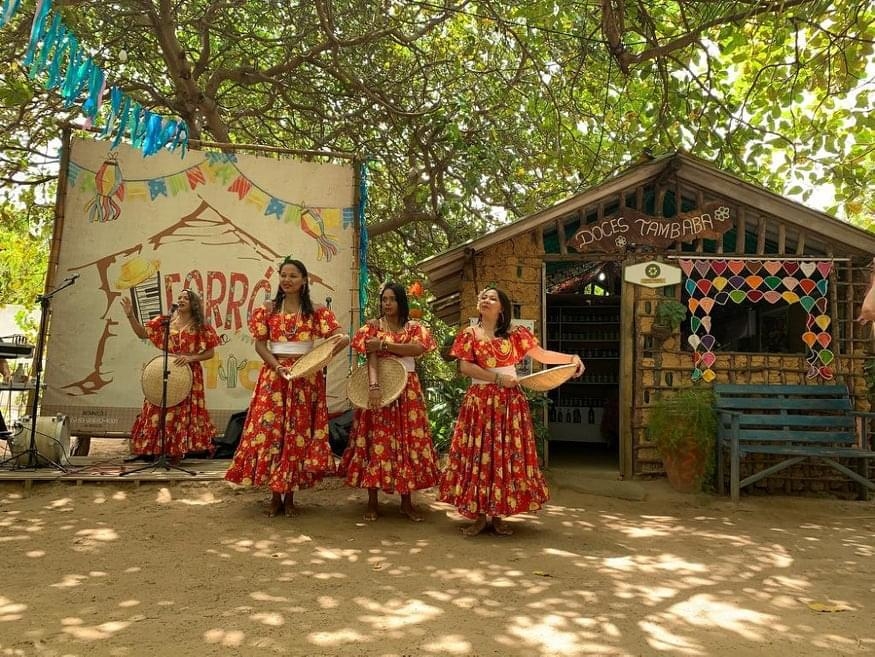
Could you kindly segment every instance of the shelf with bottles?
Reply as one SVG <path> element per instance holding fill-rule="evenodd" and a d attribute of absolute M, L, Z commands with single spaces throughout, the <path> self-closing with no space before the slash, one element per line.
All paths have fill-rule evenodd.
<path fill-rule="evenodd" d="M 558 400 L 548 409 L 548 426 L 551 440 L 578 442 L 607 442 L 603 439 L 601 428 L 604 411 L 603 400 L 599 398 L 567 398 Z"/>

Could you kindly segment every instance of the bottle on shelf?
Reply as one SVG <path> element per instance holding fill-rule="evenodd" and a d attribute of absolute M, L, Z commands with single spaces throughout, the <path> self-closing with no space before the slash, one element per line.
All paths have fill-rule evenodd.
<path fill-rule="evenodd" d="M 595 424 L 595 417 L 594 408 L 590 405 L 587 418 L 588 424 Z"/>
<path fill-rule="evenodd" d="M 579 408 L 575 408 L 573 412 L 573 422 L 577 424 L 581 423 L 581 415 L 580 410 Z"/>
<path fill-rule="evenodd" d="M 12 375 L 12 383 L 18 385 L 23 385 L 27 383 L 28 377 L 21 362 L 19 362 L 15 370 Z"/>

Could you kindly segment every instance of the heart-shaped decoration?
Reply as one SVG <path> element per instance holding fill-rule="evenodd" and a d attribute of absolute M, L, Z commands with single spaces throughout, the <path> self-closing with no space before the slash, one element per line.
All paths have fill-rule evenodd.
<path fill-rule="evenodd" d="M 709 273 L 710 269 L 710 263 L 706 260 L 696 260 L 695 263 L 695 268 L 701 277 L 705 276 Z"/>
<path fill-rule="evenodd" d="M 771 290 L 764 293 L 764 298 L 767 302 L 774 305 L 777 301 L 781 300 L 782 296 L 779 292 Z"/>
<path fill-rule="evenodd" d="M 696 287 L 700 291 L 702 296 L 707 296 L 712 288 L 712 282 L 707 279 L 701 279 L 697 281 Z"/>
<path fill-rule="evenodd" d="M 687 278 L 684 285 L 686 291 L 689 296 L 693 296 L 696 290 L 696 284 L 694 280 Z"/>
<path fill-rule="evenodd" d="M 708 297 L 700 299 L 699 303 L 700 307 L 706 315 L 710 315 L 712 309 L 714 305 L 714 299 Z"/>
<path fill-rule="evenodd" d="M 702 374 L 702 378 L 709 383 L 713 381 L 716 377 L 716 374 L 710 369 L 706 369 Z"/>
<path fill-rule="evenodd" d="M 685 275 L 689 276 L 692 270 L 692 261 L 688 259 L 683 259 L 679 261 L 679 265 Z"/>
<path fill-rule="evenodd" d="M 831 322 L 831 318 L 829 315 L 821 314 L 816 317 L 814 321 L 820 329 L 825 331 L 830 326 Z"/>
<path fill-rule="evenodd" d="M 690 326 L 693 333 L 697 332 L 701 324 L 701 319 L 695 316 L 690 318 Z"/>
<path fill-rule="evenodd" d="M 819 352 L 818 357 L 821 362 L 825 365 L 832 363 L 835 357 L 834 353 L 829 349 L 824 349 Z"/>
<path fill-rule="evenodd" d="M 711 334 L 707 334 L 701 337 L 701 345 L 705 351 L 712 351 L 717 339 Z"/>
<path fill-rule="evenodd" d="M 820 346 L 825 349 L 831 344 L 832 338 L 831 334 L 827 332 L 822 332 L 817 335 L 817 341 Z"/>
<path fill-rule="evenodd" d="M 799 302 L 800 298 L 795 292 L 786 291 L 781 294 L 782 298 L 790 304 Z"/>
<path fill-rule="evenodd" d="M 714 299 L 715 303 L 721 306 L 725 306 L 729 301 L 729 292 L 723 291 L 715 295 Z"/>
<path fill-rule="evenodd" d="M 816 343 L 817 339 L 816 333 L 809 331 L 803 333 L 801 337 L 803 341 L 809 349 Z"/>
<path fill-rule="evenodd" d="M 804 262 L 800 264 L 800 268 L 803 273 L 806 277 L 810 277 L 817 269 L 817 264 L 814 262 Z"/>
<path fill-rule="evenodd" d="M 784 269 L 787 275 L 794 276 L 799 270 L 799 266 L 797 262 L 793 261 L 784 261 Z"/>
<path fill-rule="evenodd" d="M 783 268 L 783 264 L 779 261 L 766 261 L 764 264 L 764 268 L 770 275 L 774 276 Z"/>
<path fill-rule="evenodd" d="M 749 288 L 753 289 L 757 289 L 762 284 L 764 280 L 761 276 L 755 275 L 750 275 L 745 278 L 745 282 Z"/>
<path fill-rule="evenodd" d="M 710 334 L 711 333 L 712 319 L 710 315 L 702 318 L 701 323 L 706 332 Z"/>
<path fill-rule="evenodd" d="M 815 301 L 815 307 L 819 310 L 820 314 L 825 314 L 827 307 L 827 298 L 820 298 Z"/>
<path fill-rule="evenodd" d="M 729 278 L 729 285 L 735 289 L 739 289 L 745 285 L 745 281 L 744 277 L 740 276 L 733 276 Z"/>
<path fill-rule="evenodd" d="M 800 304 L 806 312 L 810 313 L 812 309 L 815 305 L 815 300 L 808 296 L 804 296 L 799 299 Z"/>
<path fill-rule="evenodd" d="M 693 297 L 689 297 L 687 302 L 688 304 L 688 309 L 691 314 L 695 312 L 699 305 L 699 300 Z"/>
<path fill-rule="evenodd" d="M 825 278 L 829 276 L 833 269 L 833 262 L 822 262 L 817 262 L 817 268 L 821 275 L 821 276 Z"/>
<path fill-rule="evenodd" d="M 747 296 L 748 300 L 754 303 L 756 303 L 762 300 L 764 295 L 762 291 L 755 289 L 748 291 Z"/>
<path fill-rule="evenodd" d="M 747 262 L 747 271 L 752 274 L 757 274 L 762 268 L 762 262 L 758 260 L 751 260 Z"/>
<path fill-rule="evenodd" d="M 807 295 L 810 295 L 812 291 L 816 289 L 816 283 L 811 279 L 807 278 L 799 281 L 799 286 L 803 293 Z"/>
<path fill-rule="evenodd" d="M 792 291 L 798 286 L 799 282 L 795 277 L 787 276 L 782 279 L 784 285 L 787 290 Z"/>
<path fill-rule="evenodd" d="M 816 283 L 816 288 L 821 296 L 827 296 L 829 284 L 829 282 L 826 278 L 821 280 Z"/>
<path fill-rule="evenodd" d="M 688 337 L 687 341 L 690 346 L 694 351 L 698 349 L 700 343 L 700 339 L 698 335 L 693 334 Z"/>
<path fill-rule="evenodd" d="M 710 368 L 716 361 L 716 355 L 713 351 L 708 351 L 703 354 L 701 360 L 702 364 L 707 368 Z"/>
<path fill-rule="evenodd" d="M 731 300 L 736 304 L 740 303 L 745 300 L 747 295 L 744 291 L 735 289 L 737 290 L 732 290 L 729 294 Z"/>
<path fill-rule="evenodd" d="M 702 377 L 702 372 L 699 368 L 695 368 L 692 373 L 691 376 L 691 380 L 695 382 L 699 381 Z"/>
<path fill-rule="evenodd" d="M 718 276 L 713 279 L 713 286 L 717 291 L 721 291 L 727 285 L 728 281 L 724 276 Z"/>
<path fill-rule="evenodd" d="M 810 363 L 808 370 L 806 374 L 806 378 L 811 379 L 817 378 L 819 376 L 819 372 L 818 368 L 814 365 Z"/>
<path fill-rule="evenodd" d="M 738 260 L 730 260 L 727 264 L 728 268 L 733 274 L 737 275 L 746 270 L 744 261 Z"/>
<path fill-rule="evenodd" d="M 823 379 L 827 381 L 831 381 L 834 377 L 833 370 L 829 367 L 825 367 L 818 368 L 818 373 Z"/>
<path fill-rule="evenodd" d="M 769 276 L 764 279 L 766 286 L 769 290 L 775 290 L 782 285 L 782 278 L 775 276 Z"/>
<path fill-rule="evenodd" d="M 725 260 L 714 260 L 711 264 L 712 271 L 718 276 L 722 276 L 722 274 L 727 270 L 727 264 Z"/>

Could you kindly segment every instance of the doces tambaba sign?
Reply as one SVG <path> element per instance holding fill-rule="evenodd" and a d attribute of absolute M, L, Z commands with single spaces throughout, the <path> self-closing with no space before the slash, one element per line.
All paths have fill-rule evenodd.
<path fill-rule="evenodd" d="M 714 202 L 696 210 L 679 214 L 669 219 L 654 217 L 633 209 L 628 209 L 597 222 L 583 226 L 568 240 L 568 246 L 581 252 L 604 251 L 602 252 L 621 251 L 633 244 L 664 247 L 678 241 L 686 242 L 701 238 L 716 239 L 734 225 L 730 208 L 722 202 Z"/>

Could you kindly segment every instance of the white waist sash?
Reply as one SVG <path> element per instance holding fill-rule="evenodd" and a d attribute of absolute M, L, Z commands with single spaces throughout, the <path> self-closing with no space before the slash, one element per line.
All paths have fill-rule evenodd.
<path fill-rule="evenodd" d="M 507 375 L 516 375 L 516 369 L 514 365 L 507 365 L 509 366 L 504 366 L 492 368 L 482 368 L 494 374 Z M 471 380 L 471 385 L 478 385 L 495 384 L 494 376 L 491 380 L 485 380 L 473 378 Z"/>
<path fill-rule="evenodd" d="M 268 342 L 268 348 L 271 353 L 278 356 L 291 356 L 302 355 L 310 352 L 313 348 L 313 341 L 290 341 L 288 342 Z"/>
<path fill-rule="evenodd" d="M 398 357 L 405 367 L 407 373 L 415 371 L 415 359 L 411 355 L 406 357 Z"/>

